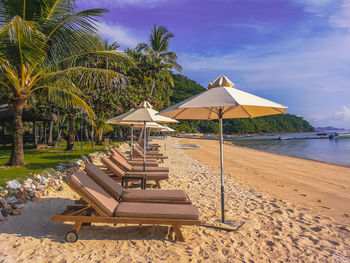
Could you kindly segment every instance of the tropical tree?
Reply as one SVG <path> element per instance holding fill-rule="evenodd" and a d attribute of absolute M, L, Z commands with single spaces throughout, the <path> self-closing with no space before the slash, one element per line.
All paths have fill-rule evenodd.
<path fill-rule="evenodd" d="M 13 112 L 14 122 L 13 151 L 8 165 L 24 166 L 22 111 L 27 102 L 28 98 L 40 90 L 46 90 L 48 97 L 53 100 L 62 104 L 78 106 L 82 108 L 92 115 L 93 113 L 89 106 L 80 98 L 81 94 L 79 87 L 86 86 L 101 85 L 105 83 L 110 83 L 112 79 L 120 80 L 123 76 L 118 72 L 94 66 L 92 62 L 99 58 L 104 57 L 121 64 L 127 64 L 131 61 L 124 55 L 119 52 L 104 50 L 96 30 L 96 18 L 102 15 L 107 10 L 101 9 L 93 9 L 75 12 L 75 0 L 1 0 L 0 5 L 0 86 L 5 88 Z"/>
<path fill-rule="evenodd" d="M 161 74 L 167 79 L 171 78 L 169 70 L 161 70 L 161 66 L 167 65 L 169 69 L 173 68 L 179 72 L 181 72 L 182 68 L 177 62 L 177 56 L 175 52 L 169 51 L 170 43 L 170 39 L 175 36 L 167 30 L 164 26 L 158 26 L 154 25 L 153 29 L 149 37 L 149 43 L 140 43 L 136 46 L 135 50 L 139 52 L 144 52 L 149 55 L 151 59 L 155 64 L 156 68 L 155 73 L 159 75 Z M 157 83 L 157 76 L 154 76 L 152 86 L 150 94 L 153 95 L 153 92 Z M 170 84 L 173 86 L 172 80 Z"/>

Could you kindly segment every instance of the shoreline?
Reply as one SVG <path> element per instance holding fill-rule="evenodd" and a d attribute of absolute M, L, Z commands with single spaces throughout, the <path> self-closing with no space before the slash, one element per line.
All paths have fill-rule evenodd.
<path fill-rule="evenodd" d="M 290 157 L 304 160 L 311 161 L 323 164 L 331 165 L 346 168 L 350 168 L 350 165 L 344 165 L 340 164 L 332 163 L 325 161 L 318 160 L 310 158 L 297 156 L 284 154 L 267 151 L 264 150 L 251 148 L 239 145 L 236 145 L 231 143 L 230 145 L 237 147 L 243 148 L 245 149 L 254 150 L 266 153 L 273 154 L 286 157 Z"/>
<path fill-rule="evenodd" d="M 248 185 L 253 189 L 258 189 L 262 191 L 307 207 L 312 207 L 326 216 L 330 216 L 337 220 L 337 222 L 350 224 L 350 179 L 350 167 L 331 164 L 314 160 L 310 160 L 303 158 L 267 152 L 235 145 L 224 144 L 224 171 L 237 182 Z M 178 142 L 185 143 L 192 143 L 201 146 L 201 150 L 186 150 L 189 156 L 206 164 L 216 171 L 219 171 L 219 146 L 217 141 L 211 140 L 181 138 Z"/>
<path fill-rule="evenodd" d="M 261 151 L 261 152 L 283 156 L 295 158 L 306 160 L 313 161 L 325 164 L 343 167 L 346 168 L 350 168 L 350 164 L 348 165 L 341 164 L 335 163 L 319 160 L 314 159 L 310 158 L 292 155 L 290 155 L 279 153 L 268 151 L 260 149 L 251 148 L 246 146 L 237 145 L 231 142 L 234 140 L 224 140 L 224 144 L 229 145 L 235 146 L 236 147 L 240 147 L 245 149 Z M 172 137 L 175 139 L 180 139 L 178 140 L 184 139 L 195 140 L 214 141 L 218 141 L 218 139 L 217 138 L 213 139 L 209 138 L 197 138 L 177 137 Z M 311 139 L 313 140 L 314 138 L 310 138 L 306 139 L 302 138 L 303 139 L 294 139 L 297 140 L 307 140 Z M 325 139 L 316 138 L 314 139 L 318 139 L 323 140 Z"/>

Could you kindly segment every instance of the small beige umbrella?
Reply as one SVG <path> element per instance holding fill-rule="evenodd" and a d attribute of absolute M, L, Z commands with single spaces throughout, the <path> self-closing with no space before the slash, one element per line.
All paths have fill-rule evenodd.
<path fill-rule="evenodd" d="M 158 115 L 157 116 L 157 111 L 153 109 L 152 105 L 149 102 L 145 101 L 140 104 L 139 108 L 135 109 L 131 109 L 131 110 L 125 113 L 115 117 L 108 120 L 107 123 L 113 123 L 115 124 L 123 122 L 134 123 L 143 123 L 144 131 L 144 138 L 146 138 L 146 125 L 148 122 L 167 123 L 176 123 L 179 121 L 164 116 Z M 144 154 L 143 171 L 145 171 L 146 157 L 146 145 L 144 142 Z"/>
<path fill-rule="evenodd" d="M 143 128 L 143 124 L 136 122 L 126 122 L 114 121 L 111 119 L 109 120 L 107 120 L 106 123 L 120 125 L 129 126 L 131 127 L 130 146 L 130 157 L 131 161 L 133 157 L 133 135 L 134 127 L 136 127 Z M 160 130 L 165 128 L 165 126 L 163 126 L 157 123 L 153 122 L 150 122 L 146 124 L 146 128 L 154 129 L 158 129 Z"/>
<path fill-rule="evenodd" d="M 161 115 L 176 119 L 191 119 L 206 120 L 219 119 L 220 133 L 220 155 L 221 177 L 221 205 L 222 223 L 225 222 L 224 196 L 224 183 L 223 160 L 223 142 L 222 119 L 241 118 L 251 118 L 268 115 L 283 114 L 286 112 L 287 107 L 282 105 L 262 98 L 234 88 L 235 85 L 225 76 L 222 75 L 209 84 L 208 90 L 203 92 L 173 106 L 160 112 Z"/>

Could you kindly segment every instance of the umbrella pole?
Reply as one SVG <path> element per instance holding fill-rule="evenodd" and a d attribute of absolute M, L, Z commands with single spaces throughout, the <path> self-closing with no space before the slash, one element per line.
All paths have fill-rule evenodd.
<path fill-rule="evenodd" d="M 145 172 L 146 168 L 145 170 L 146 162 L 146 142 L 145 144 L 146 136 L 146 121 L 144 121 L 144 151 L 143 158 L 144 156 L 143 160 L 144 158 L 143 163 L 143 172 Z"/>
<path fill-rule="evenodd" d="M 133 125 L 131 125 L 131 135 L 130 144 L 131 142 L 130 148 L 131 146 L 130 151 L 130 160 L 134 159 L 133 158 Z"/>
<path fill-rule="evenodd" d="M 223 122 L 222 118 L 223 116 L 222 109 L 219 109 L 219 120 L 220 138 L 220 158 L 221 176 L 221 207 L 222 223 L 226 222 L 225 221 L 225 213 L 224 196 L 224 180 L 223 161 L 223 126 L 222 122 Z"/>

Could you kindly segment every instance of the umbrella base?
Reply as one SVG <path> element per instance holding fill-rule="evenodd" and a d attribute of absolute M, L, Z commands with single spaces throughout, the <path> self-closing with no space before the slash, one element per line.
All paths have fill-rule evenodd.
<path fill-rule="evenodd" d="M 209 228 L 211 228 L 219 230 L 223 230 L 228 232 L 237 231 L 245 222 L 246 221 L 232 220 L 226 220 L 225 222 L 221 222 L 221 220 L 217 219 L 215 220 L 207 220 L 202 222 L 201 226 Z"/>

